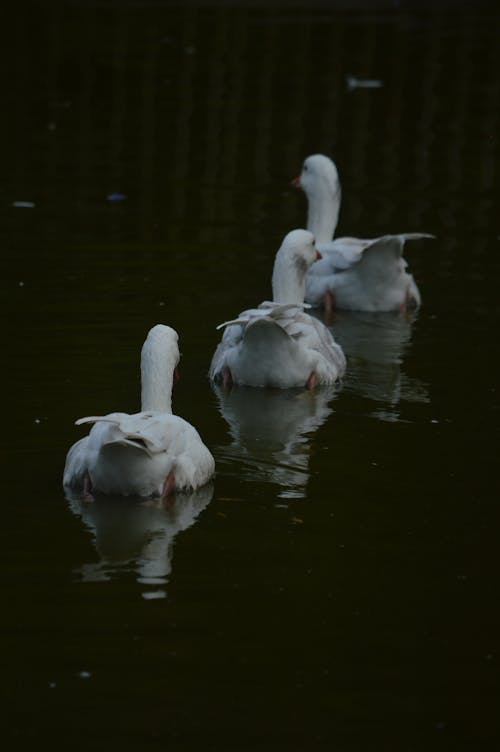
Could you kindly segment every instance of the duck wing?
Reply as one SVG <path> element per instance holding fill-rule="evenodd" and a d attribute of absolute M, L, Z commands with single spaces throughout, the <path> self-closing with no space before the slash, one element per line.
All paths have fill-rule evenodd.
<path fill-rule="evenodd" d="M 100 441 L 100 446 L 118 445 L 127 446 L 145 453 L 149 456 L 166 450 L 164 444 L 165 440 L 163 415 L 144 411 L 136 414 L 114 413 L 103 416 L 87 416 L 76 421 L 76 425 L 89 424 L 107 424 L 107 430 L 97 431 Z"/>
<path fill-rule="evenodd" d="M 326 243 L 317 243 L 316 246 L 322 256 L 309 270 L 309 275 L 324 273 L 327 269 L 331 273 L 337 271 L 342 271 L 348 269 L 354 264 L 360 261 L 364 250 L 374 242 L 372 239 L 364 239 L 349 237 L 342 237 Z"/>
<path fill-rule="evenodd" d="M 403 233 L 382 236 L 371 241 L 363 250 L 357 264 L 362 265 L 368 272 L 377 275 L 387 275 L 388 270 L 392 268 L 396 270 L 400 268 L 399 262 L 402 260 L 406 269 L 406 262 L 402 257 L 405 244 L 407 240 L 427 238 L 434 238 L 435 236 L 429 234 L 419 233 Z"/>
<path fill-rule="evenodd" d="M 406 241 L 436 237 L 432 234 L 424 233 L 400 233 L 398 234 L 390 234 L 372 239 L 365 239 L 350 237 L 341 237 L 327 243 L 319 243 L 315 245 L 324 258 L 314 264 L 309 272 L 310 275 L 317 275 L 323 273 L 328 267 L 331 272 L 344 271 L 363 261 L 366 255 L 376 254 L 383 265 L 384 259 L 390 262 L 391 258 L 401 258 Z"/>
<path fill-rule="evenodd" d="M 313 265 L 306 280 L 306 299 L 315 305 L 321 304 L 326 293 L 332 293 L 336 307 L 354 310 L 384 311 L 397 309 L 408 301 L 415 305 L 420 305 L 420 294 L 413 278 L 407 271 L 407 263 L 402 254 L 406 241 L 434 237 L 427 233 L 402 233 L 382 236 L 371 240 L 350 238 L 341 238 L 328 244 L 320 245 L 323 258 Z"/>

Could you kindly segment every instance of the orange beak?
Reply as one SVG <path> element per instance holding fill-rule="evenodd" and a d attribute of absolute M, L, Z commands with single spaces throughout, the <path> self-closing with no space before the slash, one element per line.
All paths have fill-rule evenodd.
<path fill-rule="evenodd" d="M 316 260 L 322 259 L 322 257 L 321 253 L 317 250 L 316 251 Z"/>
<path fill-rule="evenodd" d="M 292 180 L 290 184 L 294 187 L 296 188 L 300 188 L 301 186 L 300 175 Z"/>

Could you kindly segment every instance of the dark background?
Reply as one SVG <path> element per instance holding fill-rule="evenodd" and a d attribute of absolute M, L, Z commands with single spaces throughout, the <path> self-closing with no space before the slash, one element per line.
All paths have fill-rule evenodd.
<path fill-rule="evenodd" d="M 490 750 L 495 748 L 498 712 L 498 376 L 500 13 L 489 3 L 174 3 L 75 3 L 11 6 L 2 22 L 0 220 L 3 313 L 2 632 L 3 739 L 8 749 L 173 750 Z M 344 188 L 338 233 L 366 237 L 401 231 L 433 232 L 437 240 L 409 245 L 405 254 L 422 292 L 423 306 L 416 318 L 339 316 L 331 328 L 347 350 L 349 365 L 343 387 L 305 402 L 294 396 L 248 395 L 228 403 L 212 391 L 205 374 L 219 337 L 215 325 L 269 296 L 273 257 L 286 231 L 305 224 L 306 200 L 288 187 L 306 155 L 319 150 L 335 158 Z M 160 320 L 179 330 L 183 358 L 173 409 L 195 424 L 217 459 L 217 478 L 207 497 L 153 514 L 127 504 L 90 510 L 66 501 L 60 484 L 66 450 L 83 433 L 72 422 L 83 415 L 139 408 L 138 355 L 147 330 Z M 349 75 L 383 81 L 379 89 L 347 88 Z"/>

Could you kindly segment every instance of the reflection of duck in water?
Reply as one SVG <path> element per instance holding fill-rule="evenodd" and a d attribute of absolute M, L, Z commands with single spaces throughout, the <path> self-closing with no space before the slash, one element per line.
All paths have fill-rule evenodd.
<path fill-rule="evenodd" d="M 191 493 L 177 493 L 174 498 L 169 498 L 168 503 L 152 500 L 145 502 L 137 498 L 99 497 L 93 504 L 76 498 L 69 498 L 71 511 L 82 519 L 88 529 L 93 533 L 95 545 L 101 561 L 91 564 L 84 564 L 78 571 L 84 581 L 108 580 L 122 572 L 135 571 L 139 582 L 147 584 L 160 584 L 166 582 L 171 572 L 174 540 L 177 534 L 193 525 L 201 511 L 209 504 L 213 495 L 213 486 L 209 484 Z"/>
<path fill-rule="evenodd" d="M 348 367 L 344 380 L 344 389 L 369 399 L 388 403 L 393 407 L 401 401 L 425 403 L 429 401 L 426 384 L 417 379 L 408 377 L 402 369 L 405 353 L 411 342 L 412 328 L 416 315 L 412 318 L 393 313 L 348 312 L 336 311 L 332 327 L 336 338 L 343 348 L 348 359 Z"/>
<path fill-rule="evenodd" d="M 212 385 L 218 399 L 220 412 L 228 424 L 233 441 L 229 446 L 219 447 L 217 454 L 219 462 L 229 464 L 238 461 L 237 473 L 248 479 L 272 482 L 285 488 L 279 495 L 283 498 L 299 498 L 303 496 L 308 477 L 311 434 L 323 424 L 332 411 L 329 404 L 338 390 L 333 386 L 317 388 L 314 393 L 301 390 L 257 390 L 247 387 L 235 387 L 229 392 L 218 385 Z"/>

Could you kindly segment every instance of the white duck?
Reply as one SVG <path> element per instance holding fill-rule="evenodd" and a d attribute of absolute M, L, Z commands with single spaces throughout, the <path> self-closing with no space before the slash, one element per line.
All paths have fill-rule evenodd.
<path fill-rule="evenodd" d="M 273 301 L 263 303 L 257 308 L 244 311 L 234 320 L 223 323 L 218 328 L 225 327 L 224 335 L 214 354 L 209 372 L 210 378 L 215 381 L 222 381 L 226 387 L 236 383 L 257 387 L 275 387 L 279 388 L 300 387 L 314 388 L 318 384 L 332 384 L 344 373 L 346 361 L 342 350 L 324 324 L 303 311 L 306 272 L 320 255 L 316 250 L 314 236 L 306 230 L 294 230 L 287 235 L 276 255 L 272 277 Z"/>
<path fill-rule="evenodd" d="M 90 433 L 72 446 L 67 455 L 62 484 L 68 492 L 80 492 L 90 501 L 93 493 L 146 497 L 157 496 L 165 498 L 176 490 L 187 491 L 198 488 L 210 480 L 214 473 L 214 460 L 195 428 L 182 418 L 172 414 L 171 395 L 175 371 L 179 359 L 178 336 L 175 330 L 159 323 L 150 330 L 142 348 L 141 367 L 142 411 L 134 414 L 116 413 L 79 419 L 75 424 L 94 423 Z"/>
<path fill-rule="evenodd" d="M 365 311 L 391 311 L 419 307 L 421 302 L 420 292 L 411 274 L 407 273 L 407 262 L 402 256 L 404 245 L 407 240 L 435 237 L 425 233 L 404 233 L 371 239 L 344 237 L 333 240 L 341 202 L 341 186 L 336 166 L 330 158 L 321 154 L 314 154 L 305 159 L 300 176 L 293 180 L 292 184 L 303 189 L 308 199 L 308 215 L 307 228 L 315 235 L 318 248 L 323 257 L 307 274 L 305 300 L 315 306 L 323 305 L 328 314 L 334 308 Z"/>

